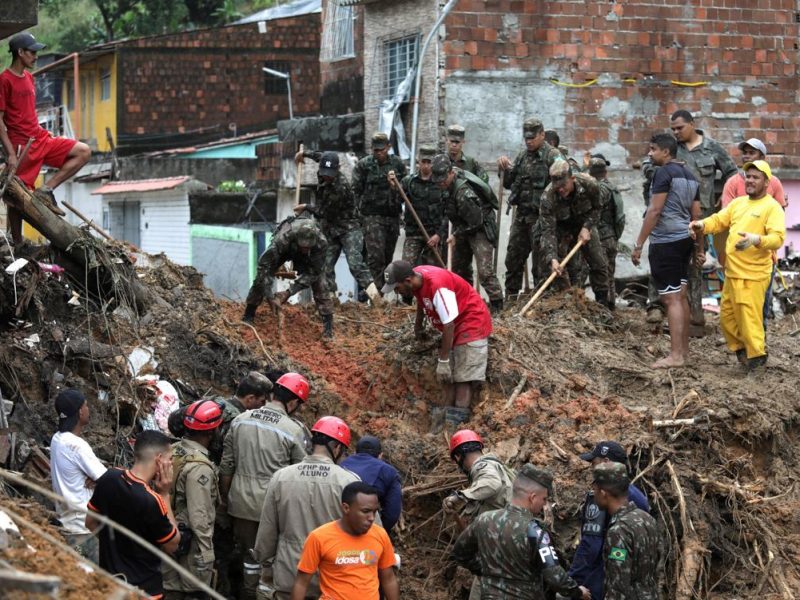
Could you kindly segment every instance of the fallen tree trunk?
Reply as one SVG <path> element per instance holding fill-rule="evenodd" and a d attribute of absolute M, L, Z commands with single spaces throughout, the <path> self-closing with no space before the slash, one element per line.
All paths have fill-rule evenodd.
<path fill-rule="evenodd" d="M 90 287 L 86 292 L 95 294 L 103 301 L 115 298 L 119 304 L 124 301 L 121 296 L 127 295 L 139 311 L 145 310 L 154 300 L 154 296 L 138 280 L 132 264 L 123 248 L 116 249 L 76 227 L 56 215 L 28 191 L 18 179 L 14 178 L 10 181 L 3 198 L 21 213 L 23 218 L 45 236 L 51 243 L 52 247 L 64 255 L 63 266 L 78 282 L 86 282 Z"/>

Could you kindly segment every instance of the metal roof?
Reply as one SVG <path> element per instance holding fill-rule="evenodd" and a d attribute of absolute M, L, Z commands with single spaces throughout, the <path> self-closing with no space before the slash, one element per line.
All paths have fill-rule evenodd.
<path fill-rule="evenodd" d="M 116 181 L 107 183 L 91 193 L 93 195 L 104 195 L 137 192 L 146 192 L 159 191 L 173 189 L 191 180 L 191 176 L 178 176 L 163 178 L 138 180 Z M 207 188 L 207 185 L 200 182 L 195 182 Z"/>
<path fill-rule="evenodd" d="M 294 1 L 262 10 L 234 22 L 234 24 L 241 24 L 292 17 L 321 12 L 321 0 L 294 0 Z"/>

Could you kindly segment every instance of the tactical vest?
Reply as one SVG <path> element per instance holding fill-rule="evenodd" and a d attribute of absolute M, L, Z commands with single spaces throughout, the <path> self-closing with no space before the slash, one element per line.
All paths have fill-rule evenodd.
<path fill-rule="evenodd" d="M 417 215 L 424 226 L 429 236 L 432 236 L 439 232 L 444 216 L 446 192 L 430 181 L 424 181 L 418 175 L 405 177 L 403 184 L 408 193 L 409 198 Z M 419 229 L 415 220 L 407 209 L 404 218 L 404 226 L 407 237 L 422 237 L 423 233 Z"/>
<path fill-rule="evenodd" d="M 610 238 L 619 239 L 624 229 L 625 221 L 624 206 L 622 200 L 621 194 L 617 188 L 606 181 L 598 181 L 599 185 L 604 188 L 607 196 L 607 202 L 602 210 L 598 227 L 601 240 Z"/>
<path fill-rule="evenodd" d="M 319 182 L 316 193 L 317 204 L 316 208 L 318 215 L 325 223 L 332 225 L 346 221 L 358 219 L 358 213 L 353 195 L 343 175 L 339 173 L 336 179 L 329 183 Z"/>
<path fill-rule="evenodd" d="M 482 227 L 490 243 L 495 247 L 499 238 L 496 219 L 494 211 L 498 208 L 497 198 L 489 185 L 472 173 L 457 168 L 453 186 L 453 195 L 456 200 L 456 207 L 459 217 L 466 225 L 466 231 L 477 231 Z M 479 198 L 480 205 L 475 205 L 472 201 L 459 201 L 459 191 L 466 184 Z"/>
<path fill-rule="evenodd" d="M 544 142 L 541 148 L 533 154 L 526 152 L 516 167 L 517 174 L 511 189 L 510 204 L 517 206 L 517 215 L 522 216 L 533 214 L 538 215 L 542 193 L 550 182 L 548 157 L 553 149 L 550 145 Z"/>
<path fill-rule="evenodd" d="M 365 184 L 363 194 L 360 200 L 359 211 L 362 216 L 384 216 L 395 217 L 401 214 L 401 203 L 398 199 L 397 194 L 390 185 L 387 178 L 389 171 L 397 172 L 404 167 L 402 160 L 391 154 L 385 164 L 381 165 L 371 156 L 365 158 L 363 163 L 366 169 Z"/>

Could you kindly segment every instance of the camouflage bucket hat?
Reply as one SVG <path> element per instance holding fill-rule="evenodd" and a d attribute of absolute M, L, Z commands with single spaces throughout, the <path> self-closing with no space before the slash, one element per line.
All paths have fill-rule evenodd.
<path fill-rule="evenodd" d="M 311 219 L 300 219 L 295 224 L 293 228 L 297 245 L 303 248 L 312 248 L 317 242 L 317 230 Z"/>
<path fill-rule="evenodd" d="M 431 180 L 435 183 L 439 183 L 446 180 L 452 167 L 452 163 L 449 157 L 445 154 L 437 154 L 432 161 L 432 173 Z"/>

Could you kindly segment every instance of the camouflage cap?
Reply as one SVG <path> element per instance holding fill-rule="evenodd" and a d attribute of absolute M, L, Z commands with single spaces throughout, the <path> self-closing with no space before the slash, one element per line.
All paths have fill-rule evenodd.
<path fill-rule="evenodd" d="M 452 124 L 447 129 L 447 135 L 448 139 L 464 140 L 465 136 L 465 128 L 458 124 Z"/>
<path fill-rule="evenodd" d="M 607 171 L 607 163 L 604 159 L 598 158 L 591 158 L 589 162 L 589 173 L 603 173 Z"/>
<path fill-rule="evenodd" d="M 388 135 L 382 132 L 377 132 L 372 136 L 371 141 L 371 147 L 374 149 L 383 149 L 389 145 L 389 139 Z"/>
<path fill-rule="evenodd" d="M 535 137 L 541 131 L 543 131 L 543 125 L 540 119 L 533 118 L 529 118 L 524 121 L 523 126 L 523 131 L 525 139 Z"/>
<path fill-rule="evenodd" d="M 302 248 L 310 248 L 316 245 L 318 237 L 318 229 L 312 220 L 307 218 L 296 219 L 293 225 L 292 230 L 295 235 L 295 240 L 298 246 Z"/>
<path fill-rule="evenodd" d="M 420 146 L 418 153 L 418 160 L 432 160 L 438 153 L 438 149 L 434 146 L 429 145 Z"/>
<path fill-rule="evenodd" d="M 630 485 L 630 478 L 628 474 L 627 468 L 624 464 L 616 462 L 605 462 L 594 467 L 593 472 L 593 483 L 597 484 L 601 488 L 607 485 L 617 486 L 618 485 Z"/>
<path fill-rule="evenodd" d="M 434 183 L 439 183 L 447 179 L 452 167 L 452 162 L 448 155 L 444 154 L 437 154 L 432 161 L 432 172 L 431 181 Z"/>
<path fill-rule="evenodd" d="M 539 468 L 529 463 L 527 463 L 519 470 L 518 475 L 544 486 L 551 494 L 552 490 L 553 477 L 551 473 Z"/>
<path fill-rule="evenodd" d="M 549 170 L 551 181 L 554 187 L 557 187 L 565 182 L 572 174 L 571 168 L 569 162 L 563 159 L 559 159 L 554 161 Z"/>

